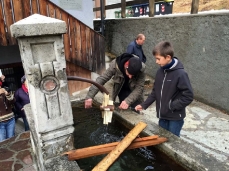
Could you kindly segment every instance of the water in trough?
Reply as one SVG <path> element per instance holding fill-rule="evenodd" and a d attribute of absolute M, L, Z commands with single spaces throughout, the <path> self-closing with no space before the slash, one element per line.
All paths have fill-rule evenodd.
<path fill-rule="evenodd" d="M 90 109 L 84 109 L 82 105 L 77 107 L 73 107 L 74 125 L 75 129 L 74 136 L 74 144 L 76 149 L 99 145 L 114 142 L 121 141 L 125 136 L 129 132 L 123 126 L 113 119 L 111 123 L 107 125 L 103 125 L 103 121 L 101 117 L 101 112 L 98 108 L 94 107 Z M 113 165 L 111 165 L 108 171 L 142 171 L 146 170 L 159 171 L 187 171 L 187 170 L 178 165 L 164 154 L 158 150 L 154 147 L 144 147 L 136 149 L 128 150 L 123 152 Z M 77 160 L 78 164 L 83 171 L 91 171 L 107 154 L 102 155 L 81 159 Z"/>

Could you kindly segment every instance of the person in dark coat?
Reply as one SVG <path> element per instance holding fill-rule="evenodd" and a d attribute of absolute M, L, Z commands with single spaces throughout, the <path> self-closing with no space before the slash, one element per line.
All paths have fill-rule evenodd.
<path fill-rule="evenodd" d="M 127 48 L 127 51 L 126 52 L 130 54 L 133 54 L 139 57 L 141 61 L 145 63 L 146 61 L 146 55 L 145 57 L 142 47 L 143 43 L 144 45 L 145 40 L 145 36 L 142 34 L 138 34 L 135 40 L 130 43 Z"/>
<path fill-rule="evenodd" d="M 30 102 L 28 90 L 27 86 L 27 82 L 25 77 L 24 75 L 21 79 L 22 87 L 20 88 L 16 91 L 14 96 L 16 101 L 15 104 L 16 109 L 19 114 L 19 116 L 21 116 L 23 120 L 25 128 L 25 131 L 28 131 L 29 129 L 29 125 L 27 120 L 26 117 L 24 110 L 24 105 L 29 104 Z"/>
<path fill-rule="evenodd" d="M 136 111 L 146 109 L 156 100 L 156 106 L 157 116 L 159 119 L 159 126 L 169 131 L 178 136 L 180 136 L 180 132 L 182 128 L 184 123 L 184 119 L 186 115 L 185 109 L 187 105 L 189 105 L 193 100 L 193 92 L 191 84 L 188 75 L 185 71 L 183 65 L 178 58 L 174 57 L 174 51 L 170 42 L 163 41 L 156 45 L 153 51 L 153 55 L 155 56 L 156 62 L 160 67 L 157 72 L 156 75 L 153 89 L 151 93 L 145 101 L 139 105 L 138 104 L 135 108 Z"/>

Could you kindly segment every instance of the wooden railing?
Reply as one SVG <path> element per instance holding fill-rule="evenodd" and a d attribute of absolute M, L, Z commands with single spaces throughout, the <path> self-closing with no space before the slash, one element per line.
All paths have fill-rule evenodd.
<path fill-rule="evenodd" d="M 94 72 L 100 73 L 104 70 L 105 64 L 105 47 L 104 37 L 99 34 L 92 29 L 85 25 L 85 24 L 78 20 L 56 5 L 48 0 L 0 0 L 0 45 L 5 46 L 14 45 L 18 44 L 15 38 L 11 37 L 10 26 L 14 23 L 33 14 L 37 13 L 46 16 L 58 19 L 64 20 L 67 25 L 67 32 L 64 36 L 64 44 L 66 60 L 71 63 L 77 65 Z"/>

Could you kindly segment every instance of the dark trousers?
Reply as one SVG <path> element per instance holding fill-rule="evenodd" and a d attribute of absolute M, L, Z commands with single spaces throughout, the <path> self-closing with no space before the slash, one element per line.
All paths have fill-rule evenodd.
<path fill-rule="evenodd" d="M 180 137 L 180 132 L 184 123 L 184 122 L 183 118 L 182 120 L 171 120 L 159 119 L 159 126 L 160 126 L 165 129 L 169 131 L 179 137 Z"/>

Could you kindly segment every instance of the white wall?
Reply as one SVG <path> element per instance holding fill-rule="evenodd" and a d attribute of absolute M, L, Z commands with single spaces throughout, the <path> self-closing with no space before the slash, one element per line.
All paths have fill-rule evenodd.
<path fill-rule="evenodd" d="M 92 28 L 93 28 L 93 20 L 94 16 L 93 11 L 93 1 L 91 0 L 49 0 L 59 6 L 73 16 L 78 19 L 85 24 Z"/>

